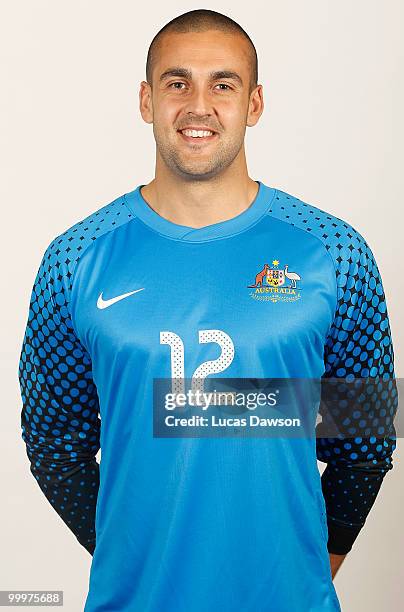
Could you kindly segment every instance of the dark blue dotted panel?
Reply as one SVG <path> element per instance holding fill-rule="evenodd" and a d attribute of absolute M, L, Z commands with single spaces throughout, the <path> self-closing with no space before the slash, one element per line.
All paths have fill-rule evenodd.
<path fill-rule="evenodd" d="M 327 338 L 324 354 L 325 372 L 323 378 L 344 378 L 348 382 L 361 378 L 382 381 L 381 387 L 389 392 L 371 394 L 369 386 L 368 396 L 354 409 L 339 385 L 341 400 L 337 405 L 336 416 L 342 427 L 338 437 L 317 439 L 317 458 L 328 464 L 322 476 L 323 493 L 326 502 L 329 533 L 329 550 L 333 552 L 348 552 L 364 523 L 378 492 L 385 473 L 392 468 L 392 454 L 396 445 L 396 435 L 393 420 L 397 407 L 397 392 L 394 375 L 394 356 L 385 297 L 380 274 L 373 255 L 364 238 L 348 223 L 278 189 L 269 214 L 286 221 L 321 240 L 334 263 L 336 274 L 337 300 L 334 320 Z"/>
<path fill-rule="evenodd" d="M 84 547 L 93 554 L 95 543 L 95 508 L 99 484 L 99 466 L 95 458 L 99 447 L 100 423 L 97 391 L 93 381 L 90 356 L 75 335 L 69 311 L 69 304 L 73 275 L 78 260 L 88 247 L 100 236 L 127 222 L 131 216 L 122 198 L 118 198 L 74 225 L 51 242 L 45 252 L 36 276 L 31 296 L 27 323 L 19 363 L 19 378 L 23 405 L 21 412 L 22 435 L 30 462 L 31 470 L 44 494 Z"/>

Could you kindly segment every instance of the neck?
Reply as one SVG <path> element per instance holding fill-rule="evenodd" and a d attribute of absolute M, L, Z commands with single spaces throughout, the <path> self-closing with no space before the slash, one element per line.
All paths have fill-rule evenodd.
<path fill-rule="evenodd" d="M 209 180 L 199 181 L 182 180 L 172 175 L 161 177 L 156 176 L 152 181 L 141 189 L 141 194 L 151 208 L 161 216 L 174 223 L 194 228 L 198 228 L 228 220 L 244 212 L 251 204 L 255 198 L 258 191 L 258 184 L 248 176 L 247 170 L 243 176 L 220 175 Z"/>

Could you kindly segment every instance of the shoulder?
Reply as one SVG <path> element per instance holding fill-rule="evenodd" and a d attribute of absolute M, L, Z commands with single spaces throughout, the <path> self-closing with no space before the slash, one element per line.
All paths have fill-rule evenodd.
<path fill-rule="evenodd" d="M 33 290 L 37 292 L 42 288 L 52 286 L 55 291 L 63 292 L 67 299 L 71 291 L 75 268 L 83 255 L 92 244 L 103 236 L 130 221 L 133 217 L 125 202 L 123 194 L 88 215 L 77 221 L 63 232 L 54 237 L 48 244 L 43 253 L 41 262 L 38 269 Z"/>
<path fill-rule="evenodd" d="M 59 281 L 63 276 L 65 282 L 69 287 L 71 278 L 78 262 L 89 247 L 102 236 L 116 229 L 131 220 L 133 216 L 127 206 L 123 194 L 73 224 L 64 231 L 53 238 L 48 244 L 43 255 L 40 267 L 40 272 L 59 278 Z"/>
<path fill-rule="evenodd" d="M 352 266 L 368 265 L 374 261 L 373 254 L 368 243 L 362 234 L 349 222 L 311 203 L 305 201 L 278 188 L 268 213 L 279 219 L 292 225 L 314 236 L 323 243 L 324 247 L 329 253 L 337 270 L 347 269 Z"/>

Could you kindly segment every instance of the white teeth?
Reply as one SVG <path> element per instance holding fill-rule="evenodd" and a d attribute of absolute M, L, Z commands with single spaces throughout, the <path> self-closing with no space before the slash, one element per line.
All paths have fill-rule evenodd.
<path fill-rule="evenodd" d="M 186 130 L 182 130 L 182 133 L 187 136 L 196 137 L 204 137 L 208 136 L 213 135 L 213 132 L 209 131 Z"/>

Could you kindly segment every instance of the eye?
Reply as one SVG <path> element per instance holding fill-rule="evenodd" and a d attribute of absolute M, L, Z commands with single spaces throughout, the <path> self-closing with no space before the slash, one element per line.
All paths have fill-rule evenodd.
<path fill-rule="evenodd" d="M 185 83 L 181 82 L 173 82 L 168 85 L 169 88 L 178 89 L 183 89 L 180 87 L 175 87 L 178 85 L 185 85 Z M 215 87 L 220 86 L 227 88 L 222 90 L 224 91 L 232 89 L 231 88 L 228 84 L 224 83 L 218 83 Z"/>
<path fill-rule="evenodd" d="M 173 85 L 185 85 L 185 83 L 181 82 L 174 82 L 168 85 L 169 88 L 172 88 Z M 180 88 L 174 87 L 174 89 L 178 89 Z"/>

